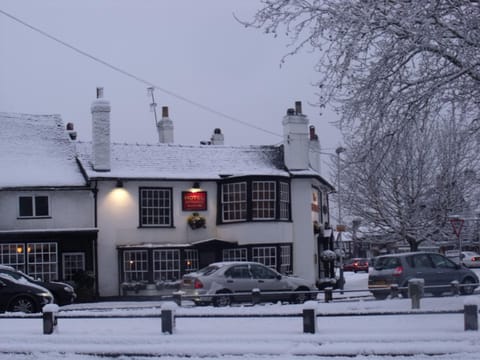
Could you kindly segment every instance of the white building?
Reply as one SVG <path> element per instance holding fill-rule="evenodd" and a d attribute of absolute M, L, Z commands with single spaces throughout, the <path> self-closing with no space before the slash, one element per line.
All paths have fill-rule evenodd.
<path fill-rule="evenodd" d="M 215 261 L 230 260 L 252 260 L 262 262 L 284 273 L 293 273 L 313 281 L 330 276 L 331 268 L 320 265 L 320 252 L 329 245 L 329 236 L 319 238 L 314 232 L 313 222 L 317 221 L 321 228 L 329 228 L 328 195 L 334 188 L 319 175 L 318 139 L 313 128 L 309 129 L 307 117 L 302 114 L 300 102 L 283 117 L 284 145 L 226 147 L 220 130 L 216 128 L 209 145 L 185 146 L 173 144 L 173 122 L 169 117 L 167 108 L 162 109 L 163 116 L 158 125 L 159 143 L 146 145 L 112 143 L 109 139 L 109 117 L 110 105 L 101 96 L 92 103 L 93 143 L 77 143 L 78 158 L 91 188 L 96 195 L 96 222 L 98 226 L 98 283 L 101 297 L 128 294 L 128 289 L 143 289 L 139 294 L 152 294 L 180 279 L 183 274 L 195 270 Z M 192 223 L 197 218 L 199 225 Z"/>
<path fill-rule="evenodd" d="M 233 260 L 252 260 L 261 262 L 283 273 L 293 273 L 314 282 L 333 279 L 333 263 L 322 256 L 324 251 L 333 249 L 329 218 L 328 195 L 334 188 L 320 176 L 318 136 L 301 109 L 299 101 L 281 120 L 284 132 L 284 144 L 259 146 L 227 146 L 220 128 L 214 130 L 211 140 L 204 145 L 188 146 L 174 144 L 174 123 L 165 107 L 158 125 L 159 142 L 155 144 L 119 144 L 110 140 L 110 105 L 100 88 L 92 105 L 92 142 L 77 142 L 70 126 L 66 129 L 59 116 L 44 116 L 0 114 L 2 122 L 0 168 L 5 169 L 0 177 L 0 262 L 17 267 L 35 276 L 47 279 L 71 280 L 75 271 L 84 270 L 95 278 L 94 293 L 102 297 L 137 294 L 153 295 L 174 289 L 183 274 L 200 268 L 214 261 Z"/>
<path fill-rule="evenodd" d="M 73 276 L 77 271 L 89 269 L 93 272 L 95 268 L 97 231 L 94 221 L 94 198 L 91 188 L 89 188 L 77 162 L 73 139 L 75 135 L 73 130 L 66 130 L 60 116 L 33 115 L 0 113 L 0 121 L 2 128 L 0 132 L 0 228 L 0 263 L 13 266 L 34 276 L 49 280 L 73 280 Z"/>

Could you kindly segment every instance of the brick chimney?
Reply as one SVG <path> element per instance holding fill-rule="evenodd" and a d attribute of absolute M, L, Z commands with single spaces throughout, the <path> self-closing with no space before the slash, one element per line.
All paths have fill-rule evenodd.
<path fill-rule="evenodd" d="M 110 111 L 111 109 L 109 101 L 103 98 L 103 88 L 99 87 L 97 89 L 97 98 L 91 103 L 92 123 L 92 153 L 93 169 L 97 171 L 110 171 Z"/>
<path fill-rule="evenodd" d="M 158 122 L 157 127 L 158 134 L 159 138 L 159 143 L 173 143 L 174 139 L 173 132 L 174 128 L 173 125 L 173 121 L 169 118 L 169 114 L 168 107 L 163 105 L 162 110 L 162 117 L 160 121 Z"/>
<path fill-rule="evenodd" d="M 305 115 L 302 114 L 302 106 L 300 100 L 295 103 L 295 109 L 291 108 L 287 110 L 287 113 L 282 122 L 283 126 L 284 140 L 284 158 L 285 166 L 290 170 L 303 170 L 309 168 L 309 142 L 308 119 Z"/>

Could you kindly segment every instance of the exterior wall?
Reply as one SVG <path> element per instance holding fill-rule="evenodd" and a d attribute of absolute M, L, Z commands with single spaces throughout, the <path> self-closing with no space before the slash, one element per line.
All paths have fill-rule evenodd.
<path fill-rule="evenodd" d="M 98 186 L 97 202 L 98 206 L 98 223 L 99 231 L 98 235 L 99 281 L 100 296 L 114 296 L 119 295 L 119 264 L 117 246 L 149 244 L 154 245 L 184 246 L 208 239 L 218 239 L 234 243 L 238 242 L 238 245 L 282 243 L 290 244 L 292 240 L 292 222 L 251 222 L 216 225 L 217 217 L 217 182 L 201 182 L 202 191 L 207 191 L 207 211 L 198 212 L 206 218 L 206 228 L 192 230 L 187 223 L 187 219 L 193 212 L 183 211 L 181 197 L 183 191 L 188 191 L 193 182 L 189 181 L 165 182 L 155 182 L 123 181 L 123 188 L 115 188 L 116 182 L 112 181 L 99 181 Z M 139 191 L 140 187 L 161 187 L 172 188 L 173 204 L 173 227 L 139 228 Z"/>
<path fill-rule="evenodd" d="M 10 190 L 8 191 L 0 191 L 0 230 L 27 230 L 50 229 L 71 229 L 94 228 L 94 212 L 93 193 L 89 190 L 65 190 L 47 191 L 43 190 L 21 191 Z M 46 218 L 32 218 L 28 219 L 18 218 L 18 210 L 19 196 L 24 196 L 26 195 L 47 195 L 49 198 L 49 205 L 50 217 Z"/>
<path fill-rule="evenodd" d="M 292 212 L 292 219 L 294 219 L 292 226 L 292 233 L 291 235 L 294 240 L 293 253 L 293 272 L 299 276 L 314 283 L 318 277 L 318 254 L 317 243 L 313 231 L 311 210 L 312 196 L 312 179 L 292 179 L 291 186 Z"/>

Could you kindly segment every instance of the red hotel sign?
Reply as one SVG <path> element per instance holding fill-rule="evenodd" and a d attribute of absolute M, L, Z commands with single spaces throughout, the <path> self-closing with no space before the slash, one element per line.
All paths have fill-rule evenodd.
<path fill-rule="evenodd" d="M 201 191 L 197 192 L 184 191 L 182 194 L 182 211 L 202 211 L 207 210 L 207 191 Z"/>

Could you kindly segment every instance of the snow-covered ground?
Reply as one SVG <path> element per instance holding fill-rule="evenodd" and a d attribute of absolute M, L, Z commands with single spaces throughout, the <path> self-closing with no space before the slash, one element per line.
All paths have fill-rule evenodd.
<path fill-rule="evenodd" d="M 139 317 L 146 315 L 160 315 L 162 303 L 158 302 L 118 302 L 68 305 L 62 308 L 58 326 L 53 334 L 44 336 L 42 321 L 37 319 L 0 317 L 0 359 L 16 360 L 25 359 L 58 359 L 89 360 L 113 357 L 120 359 L 172 358 L 205 359 L 297 359 L 307 360 L 328 358 L 343 359 L 410 360 L 415 359 L 480 359 L 480 333 L 476 331 L 464 331 L 464 315 L 460 312 L 466 304 L 480 302 L 480 289 L 472 296 L 449 296 L 438 298 L 430 297 L 422 299 L 420 310 L 411 310 L 411 299 L 391 299 L 376 301 L 369 298 L 324 303 L 322 298 L 313 304 L 319 314 L 316 334 L 304 334 L 302 318 L 297 316 L 283 317 L 240 317 L 194 318 L 182 316 L 207 314 L 230 315 L 301 314 L 304 305 L 283 305 L 277 304 L 250 306 L 246 305 L 223 308 L 184 306 L 175 310 L 178 316 L 174 335 L 162 334 L 160 317 L 152 318 Z M 346 273 L 346 290 L 366 289 L 367 274 Z M 73 316 L 86 314 L 102 316 L 113 314 L 121 315 L 134 314 L 140 316 L 135 318 L 116 318 L 80 319 Z M 418 312 L 412 315 L 358 315 L 365 313 L 390 313 L 399 311 Z M 447 314 L 421 314 L 425 310 L 445 311 L 454 310 L 459 313 Z M 354 293 L 334 294 L 334 298 L 369 294 L 361 291 Z M 351 316 L 330 316 L 337 313 L 346 313 Z"/>

